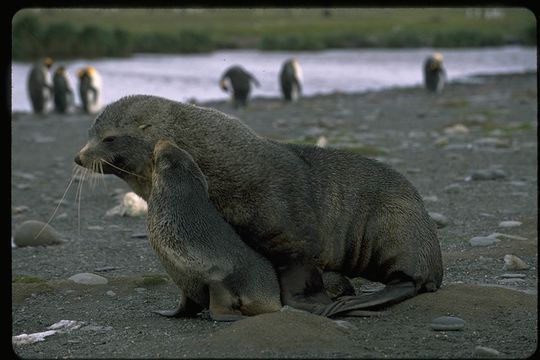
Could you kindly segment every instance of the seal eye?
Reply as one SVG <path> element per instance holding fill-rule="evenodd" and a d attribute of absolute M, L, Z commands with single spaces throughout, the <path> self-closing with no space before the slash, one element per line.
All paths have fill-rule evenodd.
<path fill-rule="evenodd" d="M 114 136 L 109 136 L 103 139 L 104 144 L 105 143 L 110 143 L 114 141 L 116 137 Z"/>

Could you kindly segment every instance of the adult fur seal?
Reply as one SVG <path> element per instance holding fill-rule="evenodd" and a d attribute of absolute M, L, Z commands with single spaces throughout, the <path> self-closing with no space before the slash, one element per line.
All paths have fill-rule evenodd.
<path fill-rule="evenodd" d="M 354 153 L 331 149 L 282 143 L 261 137 L 240 121 L 216 110 L 177 102 L 153 96 L 136 95 L 123 98 L 107 106 L 95 120 L 89 131 L 89 140 L 74 159 L 76 163 L 92 170 L 93 162 L 102 162 L 104 172 L 114 174 L 125 180 L 137 194 L 148 200 L 151 189 L 151 168 L 152 148 L 159 139 L 169 139 L 191 155 L 207 178 L 209 197 L 218 211 L 247 244 L 272 262 L 279 276 L 283 304 L 325 315 L 393 303 L 426 291 L 435 291 L 441 284 L 443 273 L 440 248 L 434 224 L 428 215 L 417 191 L 402 175 L 381 163 Z M 369 296 L 357 296 L 332 303 L 323 286 L 321 271 L 338 273 L 349 278 L 359 276 L 387 284 L 384 289 Z"/>
<path fill-rule="evenodd" d="M 150 242 L 158 257 L 171 277 L 181 290 L 180 305 L 176 311 L 160 311 L 161 315 L 176 316 L 188 315 L 185 309 L 194 310 L 209 307 L 212 319 L 225 321 L 238 319 L 245 315 L 254 315 L 277 311 L 281 308 L 279 284 L 274 270 L 269 261 L 247 246 L 219 214 L 208 197 L 206 180 L 202 172 L 189 154 L 169 141 L 161 140 L 155 145 L 152 164 L 152 188 L 148 203 L 147 228 Z"/>
<path fill-rule="evenodd" d="M 436 53 L 426 59 L 424 63 L 424 83 L 427 90 L 434 92 L 440 93 L 443 89 L 445 84 L 446 76 L 445 70 L 442 63 L 443 58 L 441 53 Z"/>
<path fill-rule="evenodd" d="M 219 83 L 222 90 L 227 91 L 231 91 L 232 100 L 234 108 L 245 107 L 248 105 L 248 101 L 251 90 L 251 82 L 257 86 L 260 86 L 258 80 L 250 73 L 242 67 L 238 65 L 234 65 L 226 70 L 222 76 Z M 226 84 L 229 83 L 229 86 Z"/>

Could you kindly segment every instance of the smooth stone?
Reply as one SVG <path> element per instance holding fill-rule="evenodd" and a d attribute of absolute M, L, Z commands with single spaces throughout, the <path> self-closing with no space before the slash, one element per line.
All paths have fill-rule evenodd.
<path fill-rule="evenodd" d="M 104 230 L 104 227 L 102 226 L 96 225 L 92 225 L 87 227 L 88 230 L 96 230 L 101 231 L 99 230 Z"/>
<path fill-rule="evenodd" d="M 499 169 L 479 169 L 481 170 L 476 170 L 472 172 L 470 176 L 472 180 L 478 181 L 487 180 L 494 180 L 501 179 L 506 177 L 506 173 L 503 170 Z"/>
<path fill-rule="evenodd" d="M 135 288 L 134 290 L 139 293 L 143 293 L 146 292 L 147 289 L 145 288 L 137 287 L 139 288 Z"/>
<path fill-rule="evenodd" d="M 447 226 L 449 222 L 446 216 L 443 215 L 439 213 L 434 212 L 430 212 L 428 213 L 432 220 L 436 223 L 438 229 L 439 228 L 443 228 Z"/>
<path fill-rule="evenodd" d="M 108 283 L 107 279 L 101 276 L 95 274 L 89 273 L 80 273 L 72 276 L 68 279 L 76 283 L 87 285 L 103 285 Z"/>
<path fill-rule="evenodd" d="M 49 225 L 40 221 L 32 220 L 27 220 L 18 226 L 15 231 L 14 238 L 14 242 L 18 247 L 29 246 L 53 245 L 62 243 L 61 242 L 59 235 L 55 229 Z"/>
<path fill-rule="evenodd" d="M 460 184 L 454 183 L 452 183 L 445 187 L 444 190 L 447 193 L 457 193 L 462 191 L 463 189 L 463 188 Z"/>
<path fill-rule="evenodd" d="M 481 236 L 477 236 L 479 237 L 474 237 L 469 240 L 470 245 L 474 247 L 480 247 L 493 245 L 499 241 L 497 238 L 493 237 Z"/>
<path fill-rule="evenodd" d="M 518 187 L 522 187 L 527 185 L 527 183 L 523 181 L 516 180 L 514 181 L 510 181 L 510 185 Z"/>
<path fill-rule="evenodd" d="M 507 279 L 521 278 L 525 278 L 526 276 L 525 274 L 515 273 L 505 273 L 500 276 L 500 278 Z"/>
<path fill-rule="evenodd" d="M 529 265 L 524 261 L 518 257 L 514 255 L 510 254 L 508 254 L 503 257 L 504 261 L 503 270 L 525 270 L 529 269 Z"/>
<path fill-rule="evenodd" d="M 455 125 L 448 127 L 443 130 L 445 134 L 452 136 L 453 135 L 464 135 L 469 133 L 469 130 L 465 125 L 461 124 L 455 124 Z"/>
<path fill-rule="evenodd" d="M 509 221 L 504 221 L 500 222 L 498 226 L 501 227 L 516 227 L 522 225 L 522 222 L 518 221 L 508 220 Z"/>
<path fill-rule="evenodd" d="M 450 316 L 444 316 L 433 319 L 430 326 L 433 330 L 438 331 L 453 331 L 462 330 L 465 325 L 465 321 L 461 318 Z"/>
<path fill-rule="evenodd" d="M 481 138 L 476 140 L 475 139 L 474 143 L 481 146 L 492 146 L 498 148 L 507 148 L 511 146 L 511 142 L 496 138 Z"/>
<path fill-rule="evenodd" d="M 524 279 L 516 278 L 512 278 L 508 279 L 501 279 L 497 281 L 501 284 L 509 284 L 524 283 L 525 281 Z"/>
<path fill-rule="evenodd" d="M 425 196 L 422 198 L 424 202 L 435 202 L 439 201 L 439 198 L 435 195 L 431 195 L 429 196 Z"/>
<path fill-rule="evenodd" d="M 479 357 L 483 358 L 488 357 L 498 357 L 502 355 L 500 352 L 494 349 L 487 347 L 480 346 L 476 346 L 474 350 L 473 355 L 475 357 Z"/>
<path fill-rule="evenodd" d="M 110 290 L 106 292 L 106 295 L 111 296 L 116 296 L 116 293 L 114 291 Z"/>
<path fill-rule="evenodd" d="M 24 205 L 20 206 L 17 206 L 13 208 L 13 212 L 16 214 L 20 214 L 28 211 L 29 209 L 29 207 Z"/>

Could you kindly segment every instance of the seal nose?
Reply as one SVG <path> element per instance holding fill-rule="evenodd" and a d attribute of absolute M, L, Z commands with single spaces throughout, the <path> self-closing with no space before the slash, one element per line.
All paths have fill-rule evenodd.
<path fill-rule="evenodd" d="M 74 159 L 74 162 L 79 165 L 82 166 L 82 162 L 80 156 L 80 154 L 77 154 Z"/>

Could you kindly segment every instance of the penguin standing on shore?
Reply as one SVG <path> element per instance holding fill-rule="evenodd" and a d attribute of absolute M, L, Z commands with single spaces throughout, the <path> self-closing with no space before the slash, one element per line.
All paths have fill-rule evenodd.
<path fill-rule="evenodd" d="M 102 82 L 101 77 L 95 68 L 90 66 L 88 66 L 78 71 L 79 85 L 79 90 L 83 111 L 87 113 L 96 113 L 101 107 L 101 94 Z"/>
<path fill-rule="evenodd" d="M 294 58 L 285 61 L 282 66 L 279 77 L 282 93 L 283 97 L 285 101 L 297 101 L 300 97 L 302 89 L 302 71 L 298 61 Z"/>
<path fill-rule="evenodd" d="M 74 100 L 74 96 L 73 89 L 71 85 L 71 82 L 64 66 L 59 66 L 55 71 L 53 76 L 54 94 L 54 100 L 55 110 L 59 113 L 67 113 L 71 111 L 73 104 Z"/>
<path fill-rule="evenodd" d="M 440 53 L 436 53 L 427 58 L 424 63 L 424 81 L 426 89 L 430 91 L 439 93 L 443 90 L 445 83 L 446 79 L 446 75 L 445 70 L 442 64 L 443 57 Z"/>
<path fill-rule="evenodd" d="M 40 60 L 33 65 L 29 73 L 27 85 L 28 92 L 34 113 L 44 114 L 49 111 L 53 95 L 53 85 L 51 80 L 50 69 L 54 61 L 49 57 Z"/>
<path fill-rule="evenodd" d="M 251 85 L 252 81 L 257 87 L 261 86 L 257 80 L 252 74 L 248 72 L 241 66 L 236 65 L 227 69 L 226 71 L 222 76 L 219 83 L 222 90 L 227 91 L 225 92 L 231 91 L 232 100 L 234 108 L 246 107 L 248 103 L 248 99 L 251 91 Z"/>

